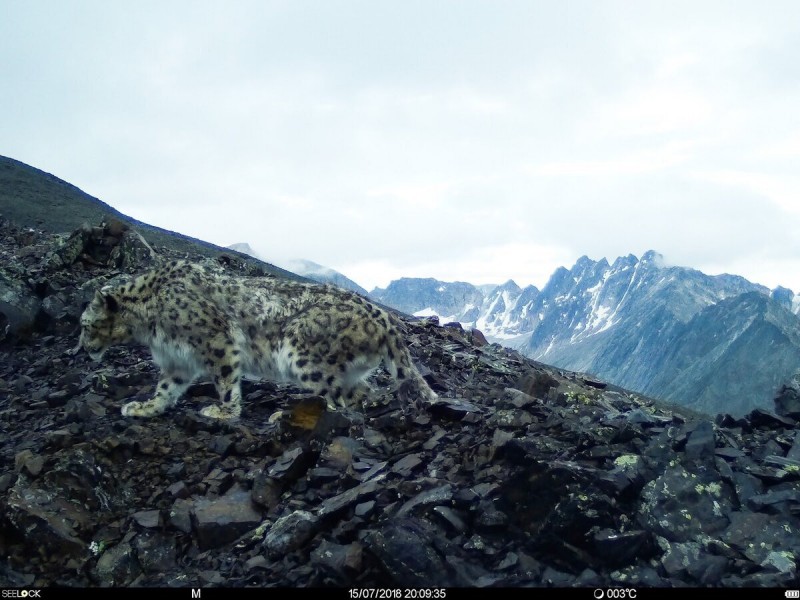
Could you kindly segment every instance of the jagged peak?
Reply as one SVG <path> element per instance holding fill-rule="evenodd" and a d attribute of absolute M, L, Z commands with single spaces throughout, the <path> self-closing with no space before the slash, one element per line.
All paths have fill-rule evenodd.
<path fill-rule="evenodd" d="M 532 284 L 529 284 L 522 289 L 522 293 L 525 294 L 531 293 L 536 294 L 540 293 L 540 289 L 536 286 Z"/>
<path fill-rule="evenodd" d="M 558 284 L 565 279 L 570 276 L 570 270 L 560 265 L 553 273 L 545 286 L 547 288 Z"/>
<path fill-rule="evenodd" d="M 784 294 L 787 294 L 793 297 L 795 295 L 792 289 L 784 287 L 780 285 L 771 290 L 770 295 L 772 296 Z"/>
<path fill-rule="evenodd" d="M 791 311 L 793 307 L 795 296 L 794 292 L 790 289 L 780 286 L 778 286 L 770 291 L 769 297 L 782 306 Z"/>
<path fill-rule="evenodd" d="M 662 254 L 654 250 L 648 250 L 641 256 L 640 262 L 644 264 L 651 264 L 657 267 L 661 267 L 664 266 L 664 258 Z"/>
<path fill-rule="evenodd" d="M 513 279 L 509 279 L 504 283 L 498 286 L 497 286 L 496 290 L 507 291 L 511 291 L 518 292 L 522 290 L 517 283 Z"/>
<path fill-rule="evenodd" d="M 616 259 L 612 265 L 612 269 L 618 270 L 626 267 L 630 267 L 634 266 L 638 264 L 639 260 L 634 254 L 629 254 L 625 256 L 621 256 Z"/>

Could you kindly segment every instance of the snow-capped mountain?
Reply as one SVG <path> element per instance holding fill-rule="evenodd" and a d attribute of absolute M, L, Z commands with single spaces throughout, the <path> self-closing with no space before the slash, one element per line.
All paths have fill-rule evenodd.
<path fill-rule="evenodd" d="M 638 260 L 633 256 L 621 257 L 611 264 L 582 257 L 571 270 L 559 270 L 541 292 L 534 309 L 541 315 L 541 321 L 520 349 L 536 359 L 565 368 L 589 372 L 614 383 L 650 395 L 688 405 L 702 411 L 742 414 L 757 406 L 769 406 L 778 386 L 800 369 L 800 320 L 782 303 L 770 299 L 770 290 L 733 275 L 709 276 L 689 268 L 664 266 L 662 257 L 651 250 Z M 787 342 L 777 342 L 776 335 Z"/>
<path fill-rule="evenodd" d="M 512 279 L 494 288 L 485 298 L 478 318 L 474 321 L 474 325 L 492 340 L 508 344 L 536 328 L 538 318 L 533 308 L 540 291 L 534 286 L 520 288 Z"/>
<path fill-rule="evenodd" d="M 511 280 L 486 293 L 467 283 L 450 284 L 431 279 L 404 279 L 372 292 L 374 298 L 405 312 L 420 315 L 435 314 L 481 330 L 489 340 L 513 346 L 537 360 L 563 368 L 591 373 L 608 381 L 639 392 L 688 405 L 701 411 L 742 414 L 757 406 L 769 407 L 777 387 L 800 369 L 800 303 L 792 291 L 781 287 L 773 291 L 734 275 L 709 276 L 690 268 L 666 266 L 660 254 L 650 250 L 639 259 L 630 254 L 611 263 L 581 257 L 571 269 L 558 268 L 541 291 L 532 286 L 522 289 Z"/>
<path fill-rule="evenodd" d="M 530 308 L 540 291 L 533 286 L 522 289 L 512 280 L 498 286 L 477 286 L 463 282 L 445 282 L 430 278 L 403 278 L 391 282 L 386 289 L 376 288 L 368 294 L 376 300 L 401 311 L 418 316 L 437 316 L 442 323 L 456 321 L 467 327 L 477 327 L 491 340 L 506 342 L 534 329 Z"/>
<path fill-rule="evenodd" d="M 400 311 L 419 316 L 437 315 L 444 321 L 474 322 L 479 316 L 484 296 L 474 285 L 463 282 L 444 282 L 431 278 L 401 278 L 390 283 L 385 289 L 375 288 L 369 295 L 376 300 Z"/>

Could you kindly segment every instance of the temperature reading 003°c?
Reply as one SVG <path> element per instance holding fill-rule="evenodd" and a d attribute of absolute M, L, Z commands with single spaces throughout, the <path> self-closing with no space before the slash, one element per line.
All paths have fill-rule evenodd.
<path fill-rule="evenodd" d="M 637 593 L 636 589 L 630 588 L 611 588 L 605 589 L 599 588 L 595 590 L 593 595 L 596 600 L 625 600 L 629 599 L 634 600 L 637 598 Z"/>

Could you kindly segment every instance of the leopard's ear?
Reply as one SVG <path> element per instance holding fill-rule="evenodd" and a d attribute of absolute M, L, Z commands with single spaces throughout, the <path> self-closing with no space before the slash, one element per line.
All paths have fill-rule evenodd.
<path fill-rule="evenodd" d="M 108 294 L 104 296 L 105 304 L 110 312 L 115 313 L 119 311 L 119 305 L 116 299 L 112 295 Z"/>
<path fill-rule="evenodd" d="M 94 299 L 94 303 L 104 307 L 110 312 L 115 313 L 119 311 L 119 303 L 109 290 L 104 289 L 97 292 Z"/>

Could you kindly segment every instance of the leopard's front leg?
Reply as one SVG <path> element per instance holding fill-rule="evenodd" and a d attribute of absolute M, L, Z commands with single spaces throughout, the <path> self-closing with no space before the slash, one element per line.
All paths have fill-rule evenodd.
<path fill-rule="evenodd" d="M 175 405 L 180 397 L 184 393 L 191 383 L 187 378 L 173 375 L 162 374 L 162 375 L 156 387 L 156 392 L 153 398 L 145 401 L 133 401 L 126 404 L 122 407 L 122 415 L 132 417 L 151 417 L 161 414 Z"/>
<path fill-rule="evenodd" d="M 220 404 L 206 407 L 200 411 L 203 416 L 216 419 L 234 419 L 239 417 L 241 413 L 241 371 L 238 357 L 229 352 L 222 352 L 223 356 L 214 364 L 212 368 L 213 373 L 212 377 L 219 396 Z"/>

